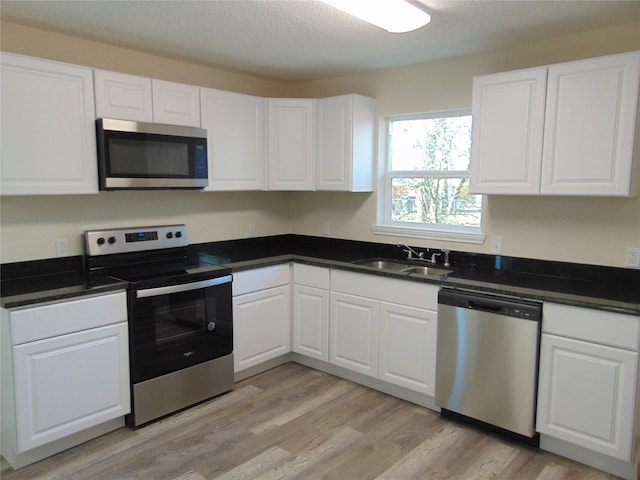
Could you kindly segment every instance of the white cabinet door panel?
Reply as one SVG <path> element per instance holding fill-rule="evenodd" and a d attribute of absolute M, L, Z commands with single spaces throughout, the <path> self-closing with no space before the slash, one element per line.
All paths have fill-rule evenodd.
<path fill-rule="evenodd" d="M 537 425 L 537 431 L 628 462 L 632 460 L 636 385 L 638 353 L 550 335 L 542 334 Z"/>
<path fill-rule="evenodd" d="M 483 76 L 474 78 L 473 91 L 473 120 L 470 188 L 471 193 L 534 194 L 539 193 L 546 82 L 547 69 L 543 67 Z"/>
<path fill-rule="evenodd" d="M 111 118 L 134 121 L 147 122 L 153 122 L 152 97 L 152 82 L 149 78 L 115 72 L 99 70 L 94 70 L 94 79 L 96 99 L 96 118 Z"/>
<path fill-rule="evenodd" d="M 158 80 L 152 80 L 153 102 L 153 114 L 154 122 L 161 123 L 194 127 L 200 127 L 200 89 L 196 86 Z"/>
<path fill-rule="evenodd" d="M 377 376 L 378 362 L 378 314 L 379 306 L 377 301 L 355 296 L 338 293 L 331 293 L 330 332 L 330 363 L 344 367 L 373 377 Z"/>
<path fill-rule="evenodd" d="M 640 71 L 640 52 L 633 52 L 626 54 L 614 55 L 549 66 L 541 191 L 546 194 L 600 195 L 628 195 L 630 191 L 635 129 Z"/>
<path fill-rule="evenodd" d="M 2 52 L 0 103 L 1 129 L 0 155 L 2 184 L 1 193 L 5 195 L 84 194 L 98 192 L 94 102 L 91 69 L 83 67 L 10 54 Z"/>
<path fill-rule="evenodd" d="M 207 129 L 209 170 L 209 186 L 205 190 L 211 191 L 226 190 L 266 190 L 265 113 L 265 98 L 211 89 L 201 89 L 202 128 Z"/>
<path fill-rule="evenodd" d="M 293 341 L 292 347 L 293 351 L 328 363 L 329 339 L 329 291 L 303 285 L 294 285 L 293 290 Z"/>
<path fill-rule="evenodd" d="M 380 353 L 379 378 L 395 384 L 433 396 L 435 395 L 435 362 L 437 327 L 437 313 L 425 310 L 381 302 L 380 307 Z"/>
<path fill-rule="evenodd" d="M 19 452 L 23 452 L 126 414 L 130 412 L 129 379 L 129 365 L 121 359 L 128 359 L 128 328 L 126 323 L 116 324 L 29 343 L 14 347 L 13 358 L 16 377 L 21 379 L 15 386 L 17 432 L 18 436 L 17 443 Z"/>
<path fill-rule="evenodd" d="M 234 326 L 234 368 L 237 372 L 290 352 L 291 348 L 290 341 L 290 287 L 286 285 L 239 296 L 233 298 Z"/>

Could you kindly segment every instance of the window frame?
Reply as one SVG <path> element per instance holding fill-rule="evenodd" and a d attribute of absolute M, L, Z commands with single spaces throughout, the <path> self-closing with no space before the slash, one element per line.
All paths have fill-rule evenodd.
<path fill-rule="evenodd" d="M 373 234 L 460 242 L 464 243 L 483 244 L 487 235 L 483 233 L 484 215 L 484 200 L 481 212 L 481 227 L 470 227 L 450 225 L 426 224 L 416 224 L 412 222 L 400 222 L 391 220 L 392 193 L 392 183 L 394 178 L 425 178 L 425 172 L 405 171 L 391 171 L 391 122 L 398 121 L 437 118 L 472 115 L 471 108 L 465 108 L 401 115 L 391 115 L 383 117 L 381 128 L 381 139 L 379 151 L 385 154 L 380 158 L 379 173 L 378 204 L 377 223 L 372 226 Z M 428 174 L 428 178 L 447 178 L 466 177 L 470 176 L 470 169 L 466 171 L 435 171 Z"/>

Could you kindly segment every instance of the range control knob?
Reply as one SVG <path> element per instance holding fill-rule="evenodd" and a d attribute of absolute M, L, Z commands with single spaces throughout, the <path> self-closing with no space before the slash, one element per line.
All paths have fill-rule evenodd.
<path fill-rule="evenodd" d="M 166 238 L 169 239 L 173 238 L 173 234 L 172 232 L 168 232 L 166 235 Z"/>
<path fill-rule="evenodd" d="M 108 243 L 111 244 L 115 244 L 116 242 L 116 238 L 112 236 L 108 238 Z"/>
<path fill-rule="evenodd" d="M 175 233 L 175 237 L 177 238 L 181 238 L 182 236 L 182 232 L 180 231 L 176 231 Z"/>
<path fill-rule="evenodd" d="M 215 322 L 209 322 L 207 326 L 208 331 L 214 331 L 216 327 L 216 326 Z"/>
<path fill-rule="evenodd" d="M 105 241 L 104 237 L 99 237 L 97 240 L 97 244 L 101 246 L 102 245 L 106 242 Z"/>

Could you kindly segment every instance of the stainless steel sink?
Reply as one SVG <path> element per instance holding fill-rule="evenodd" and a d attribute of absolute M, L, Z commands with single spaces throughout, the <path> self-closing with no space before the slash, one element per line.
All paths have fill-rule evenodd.
<path fill-rule="evenodd" d="M 363 261 L 354 262 L 359 265 L 373 268 L 383 270 L 390 270 L 399 271 L 404 269 L 408 267 L 407 262 L 402 262 L 390 260 L 367 260 Z"/>
<path fill-rule="evenodd" d="M 445 275 L 452 272 L 452 270 L 443 269 L 435 267 L 421 266 L 414 266 L 401 270 L 401 272 L 414 274 L 421 275 L 431 275 L 440 276 Z"/>
<path fill-rule="evenodd" d="M 367 259 L 354 262 L 354 263 L 364 267 L 374 268 L 378 270 L 389 271 L 411 275 L 440 276 L 450 273 L 453 270 L 444 269 L 433 266 L 426 266 L 413 264 L 403 260 L 387 259 Z"/>

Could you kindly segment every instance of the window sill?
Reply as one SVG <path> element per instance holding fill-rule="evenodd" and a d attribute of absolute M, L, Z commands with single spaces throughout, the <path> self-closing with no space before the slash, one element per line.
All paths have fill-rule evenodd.
<path fill-rule="evenodd" d="M 486 238 L 486 234 L 479 232 L 465 230 L 447 229 L 430 229 L 406 226 L 394 226 L 378 224 L 372 226 L 373 233 L 377 235 L 399 236 L 406 237 L 435 240 L 475 244 L 483 244 Z"/>

